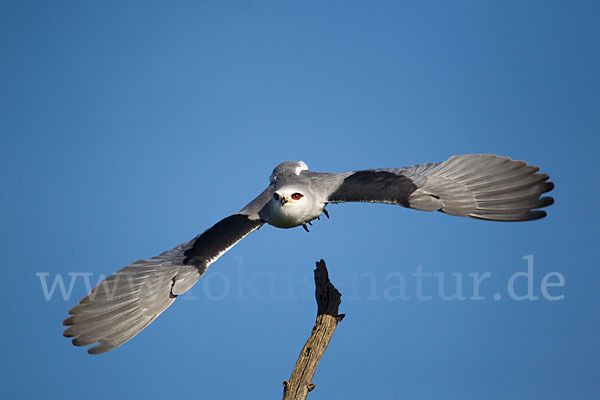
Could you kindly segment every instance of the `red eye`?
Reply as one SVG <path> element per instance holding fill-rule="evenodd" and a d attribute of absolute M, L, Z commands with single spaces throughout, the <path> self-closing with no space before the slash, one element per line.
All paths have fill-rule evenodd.
<path fill-rule="evenodd" d="M 280 198 L 279 194 L 278 193 L 274 193 L 273 196 L 275 200 L 279 200 Z"/>
<path fill-rule="evenodd" d="M 293 195 L 291 196 L 293 200 L 298 200 L 302 198 L 303 196 L 302 194 L 298 193 L 293 193 L 295 194 L 291 194 Z"/>

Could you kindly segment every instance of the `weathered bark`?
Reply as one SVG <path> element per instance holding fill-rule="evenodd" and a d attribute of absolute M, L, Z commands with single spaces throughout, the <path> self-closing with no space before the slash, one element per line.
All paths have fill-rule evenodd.
<path fill-rule="evenodd" d="M 316 321 L 311 334 L 303 348 L 296 363 L 289 380 L 283 382 L 284 388 L 283 400 L 306 399 L 308 394 L 315 386 L 311 382 L 319 362 L 329 343 L 338 323 L 344 318 L 345 314 L 337 314 L 341 300 L 341 295 L 329 280 L 327 268 L 324 260 L 320 260 L 316 265 L 314 276 L 316 288 L 315 293 L 318 309 Z"/>

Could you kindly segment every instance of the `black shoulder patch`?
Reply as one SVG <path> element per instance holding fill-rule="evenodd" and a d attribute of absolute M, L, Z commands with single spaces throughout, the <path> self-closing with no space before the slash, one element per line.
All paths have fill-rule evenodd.
<path fill-rule="evenodd" d="M 262 220 L 251 220 L 248 216 L 240 214 L 235 214 L 225 218 L 218 222 L 195 239 L 191 247 L 184 252 L 184 265 L 205 265 L 212 259 L 235 244 L 245 236 L 263 224 Z"/>
<path fill-rule="evenodd" d="M 376 202 L 393 203 L 408 207 L 408 198 L 417 188 L 412 180 L 402 175 L 395 174 L 387 171 L 378 171 L 367 170 L 363 171 L 358 171 L 346 178 L 337 190 L 329 196 L 328 202 Z"/>

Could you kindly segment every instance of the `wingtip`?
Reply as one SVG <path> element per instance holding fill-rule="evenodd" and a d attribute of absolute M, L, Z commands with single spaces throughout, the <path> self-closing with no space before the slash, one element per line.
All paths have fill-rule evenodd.
<path fill-rule="evenodd" d="M 522 221 L 532 221 L 541 219 L 547 216 L 547 215 L 546 211 L 540 210 L 533 210 L 528 213 L 525 218 L 522 219 Z"/>
<path fill-rule="evenodd" d="M 555 202 L 554 198 L 550 196 L 545 196 L 540 198 L 540 203 L 539 208 L 547 207 L 554 204 Z"/>
<path fill-rule="evenodd" d="M 71 338 L 76 336 L 76 335 L 72 333 L 72 328 L 69 328 L 63 331 L 63 336 L 67 338 Z"/>
<path fill-rule="evenodd" d="M 112 349 L 112 347 L 104 345 L 105 344 L 99 344 L 95 346 L 88 349 L 87 352 L 88 354 L 92 355 L 96 355 L 104 353 Z"/>

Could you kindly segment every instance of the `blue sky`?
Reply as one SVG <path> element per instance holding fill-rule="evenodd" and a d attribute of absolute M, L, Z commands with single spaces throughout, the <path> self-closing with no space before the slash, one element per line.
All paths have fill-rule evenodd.
<path fill-rule="evenodd" d="M 316 372 L 311 399 L 383 397 L 421 399 L 596 399 L 600 394 L 598 328 L 598 186 L 596 182 L 600 100 L 600 6 L 592 1 L 324 2 L 0 2 L 0 125 L 2 138 L 0 207 L 3 278 L 0 282 L 3 348 L 0 397 L 13 399 L 44 398 L 277 398 L 311 329 L 316 311 L 311 280 L 315 260 L 326 259 L 332 280 L 343 294 L 341 311 L 347 314 Z M 431 162 L 466 153 L 496 153 L 538 165 L 553 178 L 555 203 L 544 221 L 516 224 L 491 223 L 382 205 L 350 204 L 328 207 L 332 219 L 316 222 L 310 232 L 262 227 L 223 256 L 197 285 L 133 340 L 106 355 L 92 357 L 63 338 L 61 322 L 86 291 L 84 276 L 92 282 L 140 258 L 148 258 L 189 239 L 246 204 L 267 185 L 270 172 L 282 160 L 303 160 L 315 171 L 341 171 Z M 533 255 L 531 283 L 536 300 L 517 300 L 508 292 L 512 276 L 528 270 L 528 255 Z M 52 284 L 60 276 L 73 291 L 64 299 L 59 288 L 46 297 L 42 283 Z M 465 300 L 445 300 L 439 289 L 454 293 L 459 278 Z M 528 290 L 527 277 L 514 278 L 514 295 L 523 296 Z M 472 276 L 488 274 L 475 301 Z M 438 274 L 424 277 L 419 299 L 417 272 Z M 565 284 L 541 291 L 545 282 Z"/>

